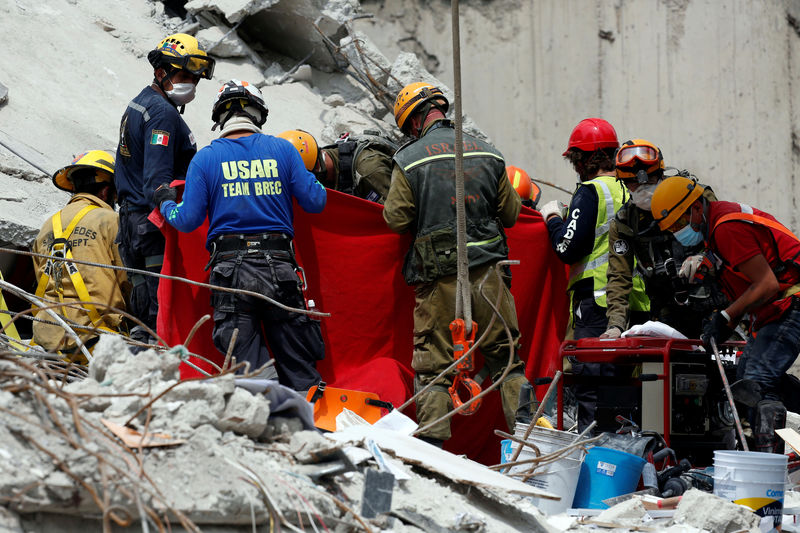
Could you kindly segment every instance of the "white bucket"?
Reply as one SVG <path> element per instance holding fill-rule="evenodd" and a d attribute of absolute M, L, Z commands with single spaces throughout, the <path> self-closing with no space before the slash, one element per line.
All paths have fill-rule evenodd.
<path fill-rule="evenodd" d="M 736 451 L 721 451 L 714 451 L 714 494 L 750 509 L 761 517 L 772 517 L 772 527 L 781 526 L 785 485 L 787 475 L 787 456 L 782 454 Z"/>
<path fill-rule="evenodd" d="M 559 501 L 539 498 L 531 498 L 534 504 L 543 512 L 547 514 L 558 514 L 564 512 L 571 506 L 577 485 L 582 461 L 585 453 L 583 449 L 576 448 L 556 461 L 536 469 L 535 475 L 527 480 L 527 484 L 562 497 Z M 535 426 L 527 440 L 534 443 L 539 449 L 542 455 L 547 455 L 571 444 L 576 438 L 576 434 Z M 524 446 L 517 460 L 531 459 L 537 457 L 532 449 Z M 510 473 L 528 471 L 530 464 L 511 467 Z M 527 425 L 518 424 L 516 430 L 516 436 L 523 438 Z M 515 452 L 519 444 L 513 442 L 512 448 Z"/>

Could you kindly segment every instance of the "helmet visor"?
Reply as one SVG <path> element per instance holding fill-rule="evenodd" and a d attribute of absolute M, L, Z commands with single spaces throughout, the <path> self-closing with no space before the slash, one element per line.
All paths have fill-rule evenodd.
<path fill-rule="evenodd" d="M 646 164 L 652 164 L 658 162 L 658 152 L 652 146 L 624 146 L 617 152 L 616 165 L 627 165 L 636 160 Z"/>

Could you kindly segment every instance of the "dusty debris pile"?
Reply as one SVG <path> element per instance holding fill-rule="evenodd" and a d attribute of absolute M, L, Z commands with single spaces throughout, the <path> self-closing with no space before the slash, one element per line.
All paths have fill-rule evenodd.
<path fill-rule="evenodd" d="M 196 381 L 178 381 L 179 351 L 161 352 L 150 350 L 133 357 L 121 339 L 103 335 L 86 379 L 69 382 L 27 360 L 7 353 L 0 360 L 0 434 L 8 436 L 0 440 L 0 490 L 5 508 L 0 523 L 10 531 L 36 530 L 91 531 L 114 525 L 192 531 L 243 531 L 264 524 L 296 531 L 460 531 L 547 531 L 542 515 L 521 497 L 453 483 L 422 468 L 406 466 L 407 480 L 394 482 L 390 511 L 370 519 L 363 517 L 363 501 L 374 496 L 365 490 L 365 472 L 377 466 L 370 453 L 351 462 L 340 444 L 309 428 L 295 393 L 283 389 L 256 395 L 237 385 L 233 373 Z"/>

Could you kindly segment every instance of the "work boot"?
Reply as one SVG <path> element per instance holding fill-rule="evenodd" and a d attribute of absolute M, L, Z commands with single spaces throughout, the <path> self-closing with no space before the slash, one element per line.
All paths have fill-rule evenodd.
<path fill-rule="evenodd" d="M 515 419 L 516 423 L 527 425 L 531 423 L 532 418 L 538 407 L 538 401 L 536 397 L 534 387 L 529 383 L 525 383 L 520 387 L 519 396 L 518 407 L 516 411 Z M 511 433 L 515 433 L 515 428 L 509 428 Z"/>
<path fill-rule="evenodd" d="M 785 428 L 786 422 L 787 411 L 782 402 L 771 400 L 763 400 L 758 403 L 756 407 L 754 431 L 754 437 L 755 451 L 782 454 L 784 453 L 784 441 L 775 432 L 775 430 Z"/>

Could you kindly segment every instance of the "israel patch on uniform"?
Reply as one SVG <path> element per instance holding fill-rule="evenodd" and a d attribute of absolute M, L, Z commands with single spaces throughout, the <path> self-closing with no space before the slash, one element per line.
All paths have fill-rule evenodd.
<path fill-rule="evenodd" d="M 616 254 L 621 255 L 625 255 L 628 251 L 628 245 L 626 241 L 622 240 L 616 240 L 613 245 L 613 250 Z"/>
<path fill-rule="evenodd" d="M 151 139 L 150 144 L 155 145 L 168 146 L 170 134 L 166 131 L 153 129 L 151 132 Z"/>

